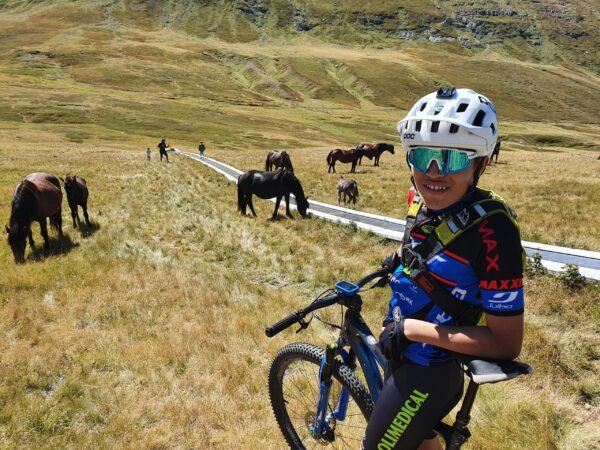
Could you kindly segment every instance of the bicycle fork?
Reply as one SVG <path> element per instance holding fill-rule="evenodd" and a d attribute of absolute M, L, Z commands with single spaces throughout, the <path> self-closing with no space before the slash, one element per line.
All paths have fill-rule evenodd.
<path fill-rule="evenodd" d="M 325 348 L 325 355 L 321 362 L 319 377 L 319 394 L 317 402 L 317 411 L 315 415 L 311 429 L 312 435 L 316 438 L 332 442 L 335 438 L 334 432 L 335 428 L 335 422 L 345 420 L 350 397 L 348 390 L 343 385 L 334 411 L 329 414 L 328 409 L 330 392 L 333 384 L 334 358 L 340 352 L 346 362 L 349 358 L 345 351 L 339 349 L 337 343 L 332 343 Z M 330 427 L 333 422 L 334 426 Z"/>

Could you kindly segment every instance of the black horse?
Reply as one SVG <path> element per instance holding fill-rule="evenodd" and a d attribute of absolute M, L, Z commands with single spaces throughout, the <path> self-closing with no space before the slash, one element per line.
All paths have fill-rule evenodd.
<path fill-rule="evenodd" d="M 89 228 L 90 222 L 87 210 L 87 203 L 89 195 L 89 192 L 86 181 L 83 177 L 75 175 L 71 176 L 67 175 L 63 181 L 65 190 L 67 194 L 67 198 L 73 221 L 73 227 L 77 229 L 77 222 L 81 223 L 78 213 L 78 205 L 81 206 L 86 223 Z"/>
<path fill-rule="evenodd" d="M 289 207 L 289 199 L 290 193 L 295 196 L 297 208 L 299 212 L 303 217 L 307 217 L 307 210 L 309 206 L 300 182 L 291 171 L 285 170 L 280 170 L 273 172 L 264 172 L 255 170 L 251 170 L 242 174 L 238 177 L 238 183 L 237 187 L 238 197 L 238 211 L 245 215 L 247 205 L 255 218 L 256 216 L 252 202 L 252 195 L 254 194 L 263 199 L 268 199 L 276 197 L 275 208 L 272 217 L 273 221 L 277 218 L 278 210 L 282 197 L 285 197 L 286 205 L 286 216 L 292 217 Z"/>

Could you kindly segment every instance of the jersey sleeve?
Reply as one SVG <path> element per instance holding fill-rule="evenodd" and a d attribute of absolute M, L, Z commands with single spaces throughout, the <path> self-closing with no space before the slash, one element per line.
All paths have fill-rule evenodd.
<path fill-rule="evenodd" d="M 518 229 L 508 216 L 504 214 L 498 213 L 488 217 L 475 226 L 481 241 L 481 250 L 478 256 L 475 270 L 478 276 L 483 308 L 487 314 L 504 316 L 521 315 L 524 311 L 523 266 L 524 262 L 522 246 Z"/>

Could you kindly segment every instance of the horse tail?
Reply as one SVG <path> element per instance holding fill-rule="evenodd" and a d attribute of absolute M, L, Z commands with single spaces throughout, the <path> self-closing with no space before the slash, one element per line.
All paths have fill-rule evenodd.
<path fill-rule="evenodd" d="M 327 158 L 327 163 L 331 165 L 333 161 L 333 156 L 334 150 L 332 150 L 328 153 Z"/>
<path fill-rule="evenodd" d="M 355 181 L 354 186 L 355 197 L 357 198 L 359 197 L 358 182 L 357 184 Z"/>

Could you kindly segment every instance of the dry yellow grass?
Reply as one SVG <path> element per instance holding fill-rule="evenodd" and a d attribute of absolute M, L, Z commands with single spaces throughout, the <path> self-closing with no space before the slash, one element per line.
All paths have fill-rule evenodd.
<path fill-rule="evenodd" d="M 598 163 L 600 128 L 595 122 L 600 82 L 596 74 L 514 60 L 493 52 L 456 51 L 448 65 L 444 48 L 415 44 L 398 50 L 336 46 L 313 39 L 282 39 L 276 42 L 234 43 L 163 30 L 147 16 L 120 6 L 111 11 L 116 21 L 105 23 L 97 2 L 64 2 L 51 9 L 46 2 L 0 14 L 0 167 L 0 222 L 8 222 L 12 192 L 23 175 L 35 171 L 82 174 L 89 182 L 92 234 L 79 234 L 63 211 L 66 239 L 51 252 L 27 250 L 28 263 L 15 267 L 8 245 L 0 243 L 0 353 L 0 448 L 282 448 L 284 444 L 268 406 L 266 375 L 271 357 L 283 344 L 299 338 L 290 330 L 269 341 L 263 328 L 299 307 L 339 278 L 355 279 L 377 266 L 395 245 L 366 233 L 315 219 L 268 222 L 273 204 L 256 200 L 258 219 L 242 218 L 236 211 L 234 184 L 202 165 L 174 155 L 172 164 L 158 164 L 155 145 L 164 135 L 172 145 L 192 150 L 204 139 L 208 154 L 243 170 L 263 167 L 267 150 L 284 148 L 291 154 L 298 175 L 311 198 L 334 204 L 337 177 L 347 175 L 348 165 L 338 165 L 338 174 L 326 174 L 328 149 L 384 140 L 396 144 L 396 155 L 384 154 L 378 169 L 366 160 L 356 175 L 362 193 L 356 208 L 402 218 L 409 181 L 394 125 L 418 97 L 442 83 L 473 86 L 495 100 L 505 141 L 499 164 L 490 167 L 481 184 L 503 195 L 520 214 L 524 239 L 600 251 Z M 572 293 L 551 277 L 528 280 L 527 334 L 522 359 L 533 363 L 537 374 L 523 380 L 483 389 L 474 414 L 472 448 L 597 448 L 600 386 L 598 360 L 599 286 Z M 211 11 L 211 16 L 234 41 L 252 38 L 252 31 L 222 11 Z M 386 308 L 388 293 L 382 290 L 368 293 L 365 316 L 375 328 Z M 301 338 L 325 346 L 333 333 L 314 326 Z M 155 152 L 149 164 L 142 151 L 149 145 Z M 281 92 L 298 94 L 298 100 L 282 99 Z M 33 235 L 41 242 L 36 224 Z"/>
<path fill-rule="evenodd" d="M 284 446 L 270 411 L 266 387 L 266 374 L 271 357 L 282 344 L 301 338 L 324 346 L 334 335 L 315 325 L 301 337 L 288 331 L 270 340 L 264 336 L 264 327 L 306 303 L 314 295 L 341 278 L 355 279 L 375 267 L 394 245 L 377 237 L 316 219 L 267 221 L 273 203 L 257 201 L 258 219 L 242 218 L 236 211 L 234 185 L 215 172 L 187 158 L 172 156 L 172 163 L 147 162 L 141 148 L 108 144 L 72 144 L 56 133 L 15 128 L 0 140 L 1 163 L 0 195 L 7 200 L 20 175 L 34 169 L 63 174 L 74 171 L 87 177 L 91 192 L 90 215 L 97 228 L 91 236 L 82 236 L 66 221 L 64 229 L 70 243 L 58 254 L 36 253 L 37 259 L 15 267 L 7 244 L 0 245 L 0 258 L 7 269 L 0 274 L 2 347 L 0 440 L 8 447 L 167 448 L 259 448 L 278 449 Z M 483 389 L 474 414 L 472 448 L 516 449 L 524 442 L 532 448 L 568 448 L 573 441 L 593 442 L 594 431 L 584 419 L 597 420 L 598 370 L 584 361 L 593 360 L 598 289 L 572 294 L 542 278 L 530 288 L 529 330 L 523 359 L 534 363 L 536 375 L 518 382 Z M 379 290 L 366 295 L 368 322 L 376 327 L 386 307 L 388 292 Z M 567 339 L 561 317 L 576 321 Z M 561 294 L 550 312 L 546 300 L 550 292 Z M 0 211 L 0 219 L 5 223 L 9 215 L 6 207 Z M 565 349 L 556 355 L 548 352 L 559 345 Z M 532 435 L 529 430 L 543 427 L 543 433 Z M 505 441 L 509 429 L 513 440 Z"/>

